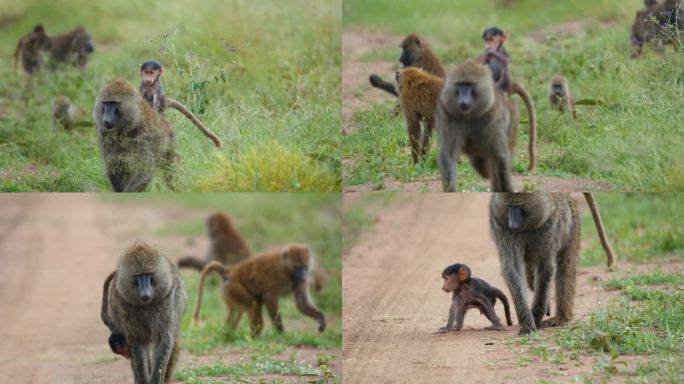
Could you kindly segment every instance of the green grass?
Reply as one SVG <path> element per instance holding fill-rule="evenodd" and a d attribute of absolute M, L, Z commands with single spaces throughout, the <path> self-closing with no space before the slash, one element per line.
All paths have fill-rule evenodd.
<path fill-rule="evenodd" d="M 180 114 L 172 110 L 165 113 L 177 131 L 178 151 L 181 157 L 177 172 L 182 190 L 283 191 L 339 191 L 341 186 L 340 145 L 340 0 L 312 2 L 296 0 L 284 5 L 277 1 L 203 1 L 177 0 L 154 4 L 125 1 L 109 4 L 79 0 L 52 2 L 37 0 L 14 2 L 3 0 L 0 4 L 2 19 L 0 42 L 6 53 L 0 56 L 0 152 L 0 191 L 109 191 L 97 147 L 95 130 L 86 126 L 74 132 L 53 131 L 50 125 L 51 101 L 56 95 L 65 94 L 89 116 L 98 88 L 116 77 L 138 83 L 138 67 L 142 61 L 153 58 L 165 65 L 164 83 L 166 94 L 186 104 L 225 144 L 220 151 Z M 38 23 L 43 23 L 49 34 L 59 33 L 81 24 L 93 34 L 96 49 L 85 72 L 70 68 L 54 73 L 43 71 L 26 85 L 22 76 L 12 70 L 12 55 L 17 39 Z M 167 190 L 157 176 L 150 187 L 151 191 Z"/>
<path fill-rule="evenodd" d="M 628 382 L 676 383 L 684 381 L 684 293 L 681 289 L 684 278 L 684 268 L 675 273 L 666 274 L 659 270 L 650 274 L 610 280 L 605 285 L 610 288 L 623 290 L 623 295 L 602 307 L 587 319 L 545 335 L 540 334 L 520 339 L 521 344 L 529 346 L 529 355 L 523 359 L 539 359 L 558 365 L 576 364 L 581 365 L 580 356 L 589 356 L 593 361 L 593 370 L 576 378 L 574 382 L 588 382 L 607 381 L 617 375 Z"/>
<path fill-rule="evenodd" d="M 612 193 L 600 193 L 596 196 L 608 237 L 616 253 L 618 266 L 622 260 L 638 263 L 657 258 L 684 258 L 684 224 L 680 218 L 684 215 L 684 195 L 679 193 L 632 194 Z M 593 220 L 587 209 L 582 221 L 582 238 L 590 241 L 582 248 L 582 257 L 580 261 L 582 265 L 605 264 L 605 254 L 600 244 Z"/>
<path fill-rule="evenodd" d="M 253 252 L 261 252 L 288 242 L 302 242 L 310 245 L 315 253 L 318 263 L 330 272 L 331 278 L 321 292 L 310 292 L 314 302 L 326 316 L 328 326 L 322 334 L 317 331 L 317 322 L 297 312 L 292 295 L 282 298 L 279 302 L 285 330 L 282 334 L 275 332 L 264 310 L 265 330 L 259 337 L 251 337 L 246 314 L 236 332 L 224 328 L 226 310 L 219 296 L 218 279 L 209 279 L 203 297 L 200 326 L 191 325 L 198 290 L 199 275 L 196 271 L 181 270 L 188 293 L 187 311 L 181 323 L 182 348 L 197 356 L 239 353 L 240 363 L 226 364 L 219 361 L 208 364 L 200 364 L 178 370 L 176 377 L 186 383 L 213 382 L 208 378 L 219 377 L 216 382 L 225 382 L 227 377 L 235 382 L 247 378 L 253 380 L 268 375 L 268 381 L 280 382 L 278 378 L 273 379 L 272 375 L 295 375 L 309 381 L 334 383 L 338 379 L 326 365 L 341 352 L 342 339 L 341 260 L 342 245 L 341 226 L 341 195 L 337 193 L 239 193 L 186 193 L 182 194 L 150 193 L 130 195 L 102 194 L 99 199 L 113 203 L 167 206 L 228 212 Z M 204 220 L 170 222 L 157 231 L 158 236 L 182 236 L 190 239 L 205 234 Z M 304 361 L 291 355 L 302 349 L 315 349 L 316 361 Z"/>
<path fill-rule="evenodd" d="M 416 7 L 415 2 L 380 0 L 372 1 L 350 0 L 343 3 L 343 22 L 345 26 L 385 32 L 400 36 L 416 31 L 431 41 L 442 59 L 449 66 L 478 55 L 482 49 L 480 38 L 482 29 L 496 24 L 512 34 L 507 48 L 513 59 L 513 78 L 526 86 L 536 106 L 538 123 L 538 175 L 587 178 L 608 183 L 616 189 L 635 191 L 678 191 L 684 187 L 682 174 L 684 141 L 680 101 L 684 93 L 684 56 L 668 48 L 663 56 L 649 48 L 640 60 L 630 60 L 629 27 L 641 1 L 628 5 L 619 0 L 551 2 L 540 0 L 519 1 L 512 7 L 502 10 L 492 9 L 492 1 L 462 1 L 428 0 Z M 343 157 L 353 159 L 353 163 L 343 171 L 344 184 L 376 183 L 384 178 L 406 181 L 424 177 L 439 178 L 434 145 L 426 163 L 414 167 L 411 163 L 404 121 L 395 111 L 396 102 L 389 100 L 370 106 L 354 115 L 356 131 L 344 137 Z M 603 101 L 599 106 L 577 106 L 577 121 L 549 110 L 547 99 L 549 78 L 558 73 L 568 76 L 575 98 Z M 523 172 L 526 161 L 527 124 L 522 117 L 514 167 L 514 172 Z M 480 190 L 478 179 L 465 160 L 459 167 L 459 190 Z M 397 60 L 399 49 L 389 45 L 386 50 L 363 56 L 362 60 Z M 581 34 L 550 38 L 548 32 L 562 23 L 567 23 L 565 28 L 580 30 Z M 392 74 L 380 74 L 388 79 Z"/>

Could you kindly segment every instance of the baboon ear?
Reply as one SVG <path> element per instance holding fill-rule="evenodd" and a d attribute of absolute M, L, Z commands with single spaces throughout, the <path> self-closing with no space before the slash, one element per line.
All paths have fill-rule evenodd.
<path fill-rule="evenodd" d="M 461 281 L 467 281 L 471 276 L 471 272 L 470 268 L 466 266 L 462 266 L 459 270 L 458 274 L 460 282 Z"/>
<path fill-rule="evenodd" d="M 509 36 L 507 32 L 503 32 L 502 36 L 501 34 L 501 39 L 502 43 L 505 43 L 508 39 Z"/>
<path fill-rule="evenodd" d="M 420 39 L 416 37 L 415 42 L 417 46 L 420 46 L 421 45 L 420 40 Z"/>

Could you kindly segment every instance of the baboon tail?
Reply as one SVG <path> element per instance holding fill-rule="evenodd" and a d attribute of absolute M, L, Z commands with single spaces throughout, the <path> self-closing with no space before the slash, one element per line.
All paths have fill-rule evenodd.
<path fill-rule="evenodd" d="M 583 193 L 588 204 L 599 236 L 603 247 L 607 257 L 607 266 L 612 267 L 615 263 L 615 257 L 614 252 L 611 245 L 608 240 L 602 221 L 598 207 L 592 192 L 585 192 Z"/>
<path fill-rule="evenodd" d="M 187 117 L 201 132 L 211 140 L 212 140 L 217 148 L 221 148 L 222 144 L 221 140 L 213 133 L 207 129 L 197 117 L 189 110 L 179 102 L 171 98 L 165 97 L 165 107 L 169 107 L 173 108 L 177 110 Z"/>
<path fill-rule="evenodd" d="M 197 270 L 199 273 L 203 270 L 207 263 L 206 262 L 193 257 L 187 257 L 180 259 L 178 262 L 178 267 L 181 268 L 191 268 Z"/>
<path fill-rule="evenodd" d="M 534 107 L 530 96 L 526 89 L 520 84 L 516 82 L 512 82 L 510 89 L 511 93 L 518 94 L 522 99 L 527 110 L 529 125 L 529 144 L 528 144 L 530 160 L 529 159 L 528 171 L 533 172 L 536 168 L 536 116 Z"/>
<path fill-rule="evenodd" d="M 399 96 L 394 85 L 394 84 L 391 83 L 383 80 L 378 75 L 372 74 L 369 78 L 369 80 L 372 86 L 383 90 L 398 97 Z"/>
<path fill-rule="evenodd" d="M 496 288 L 494 288 L 495 295 L 503 305 L 504 306 L 506 321 L 508 326 L 512 326 L 512 323 L 509 304 L 508 300 L 504 293 L 500 290 Z"/>
<path fill-rule="evenodd" d="M 193 319 L 195 324 L 199 323 L 199 318 L 204 285 L 205 280 L 207 275 L 212 272 L 216 272 L 222 275 L 226 275 L 228 268 L 224 266 L 220 263 L 216 261 L 212 261 L 206 265 L 203 269 L 201 274 L 198 292 L 198 296 L 194 312 Z"/>
<path fill-rule="evenodd" d="M 103 322 L 110 330 L 113 328 L 113 324 L 110 320 L 108 310 L 109 304 L 108 306 L 109 296 L 109 288 L 112 281 L 116 275 L 116 270 L 107 277 L 104 283 L 103 288 L 103 293 L 101 311 L 101 318 Z"/>

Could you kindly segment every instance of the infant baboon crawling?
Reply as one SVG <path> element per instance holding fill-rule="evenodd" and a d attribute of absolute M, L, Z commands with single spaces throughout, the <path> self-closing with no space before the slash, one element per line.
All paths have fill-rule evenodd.
<path fill-rule="evenodd" d="M 492 286 L 482 279 L 471 277 L 471 272 L 469 267 L 463 264 L 457 264 L 446 267 L 442 273 L 444 284 L 442 288 L 445 292 L 452 292 L 452 302 L 446 327 L 441 328 L 435 333 L 445 333 L 449 331 L 458 331 L 463 328 L 463 323 L 466 312 L 472 308 L 479 309 L 484 316 L 491 321 L 493 325 L 485 328 L 488 330 L 505 330 L 499 318 L 495 313 L 494 306 L 497 298 L 500 300 L 504 307 L 507 325 L 512 325 L 508 300 L 502 291 Z M 456 326 L 454 327 L 454 320 L 456 320 Z"/>

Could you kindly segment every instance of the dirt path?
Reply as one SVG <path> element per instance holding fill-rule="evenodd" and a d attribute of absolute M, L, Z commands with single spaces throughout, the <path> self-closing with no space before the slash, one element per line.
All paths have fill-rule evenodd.
<path fill-rule="evenodd" d="M 132 383 L 132 373 L 128 361 L 112 354 L 106 342 L 109 334 L 100 319 L 101 289 L 104 279 L 114 269 L 122 247 L 136 240 L 143 240 L 162 248 L 171 259 L 207 248 L 205 236 L 198 236 L 189 241 L 187 237 L 154 235 L 168 223 L 175 221 L 203 220 L 209 212 L 155 204 L 119 204 L 102 202 L 96 194 L 0 194 L 0 324 L 0 382 L 13 384 L 58 383 L 81 384 L 104 383 Z M 249 357 L 239 351 L 198 356 L 182 351 L 177 369 L 210 364 L 219 359 L 226 364 L 235 364 Z M 315 362 L 317 350 L 288 348 L 283 352 L 300 360 Z M 331 369 L 339 376 L 341 363 L 337 357 L 331 364 Z M 278 379 L 290 382 L 298 380 L 280 375 Z"/>
<path fill-rule="evenodd" d="M 482 383 L 535 382 L 542 378 L 556 378 L 575 375 L 591 369 L 591 365 L 558 367 L 549 363 L 520 364 L 520 354 L 514 352 L 515 346 L 506 345 L 503 338 L 516 335 L 517 324 L 502 332 L 484 331 L 489 322 L 475 310 L 467 313 L 464 331 L 435 336 L 436 329 L 445 325 L 451 296 L 441 291 L 440 273 L 445 266 L 457 262 L 468 264 L 475 275 L 506 291 L 500 272 L 497 254 L 489 233 L 487 213 L 489 194 L 474 193 L 470 194 L 415 194 L 409 199 L 402 199 L 379 213 L 374 229 L 362 236 L 359 244 L 345 252 L 343 276 L 344 318 L 343 376 L 346 381 L 356 383 L 405 383 L 474 382 Z M 611 274 L 601 267 L 580 268 L 578 295 L 575 306 L 578 319 L 585 317 L 614 294 L 588 282 L 593 278 L 607 279 Z M 496 304 L 497 314 L 503 319 L 503 306 Z M 512 308 L 513 323 L 518 323 Z"/>

